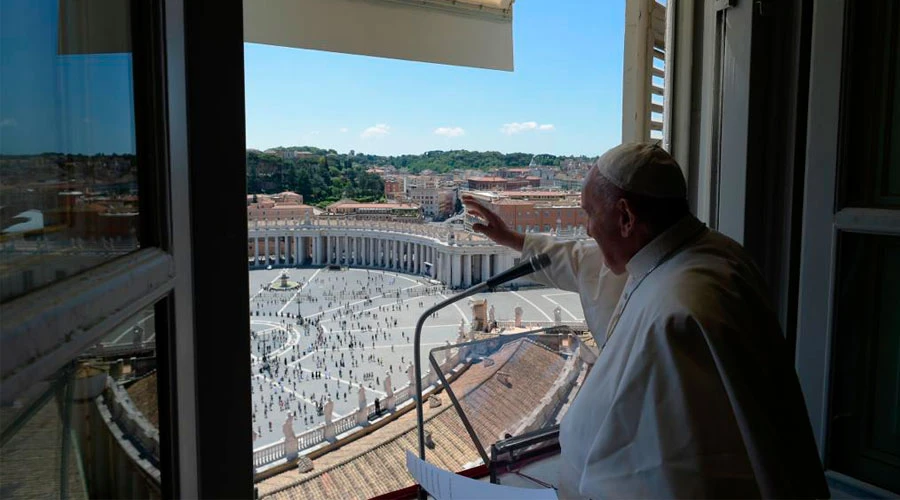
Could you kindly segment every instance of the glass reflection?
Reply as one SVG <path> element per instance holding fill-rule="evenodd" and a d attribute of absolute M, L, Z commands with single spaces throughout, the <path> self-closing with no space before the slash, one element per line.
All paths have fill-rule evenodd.
<path fill-rule="evenodd" d="M 0 62 L 3 74 L 0 90 L 0 277 L 0 301 L 5 301 L 138 248 L 138 192 L 130 26 L 126 1 L 103 2 L 103 10 L 91 2 L 6 0 L 0 6 Z"/>

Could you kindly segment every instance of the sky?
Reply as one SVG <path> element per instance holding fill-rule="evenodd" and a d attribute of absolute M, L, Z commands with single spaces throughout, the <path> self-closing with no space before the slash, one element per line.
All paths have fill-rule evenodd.
<path fill-rule="evenodd" d="M 513 6 L 514 72 L 469 68 L 245 43 L 245 81 L 248 148 L 263 149 L 280 146 L 310 146 L 383 155 L 416 154 L 431 150 L 465 149 L 487 151 L 598 155 L 621 141 L 622 76 L 624 43 L 624 0 L 517 0 Z"/>
<path fill-rule="evenodd" d="M 431 150 L 464 149 L 596 156 L 619 142 L 621 126 L 622 55 L 624 46 L 624 0 L 519 0 L 513 5 L 514 71 L 495 71 L 245 43 L 245 80 L 248 147 L 262 149 L 279 146 L 311 146 L 384 155 L 416 154 Z M 3 0 L 0 18 L 0 66 L 3 74 L 0 89 L 0 154 L 69 153 L 133 153 L 135 149 L 131 54 L 57 55 L 57 0 Z"/>

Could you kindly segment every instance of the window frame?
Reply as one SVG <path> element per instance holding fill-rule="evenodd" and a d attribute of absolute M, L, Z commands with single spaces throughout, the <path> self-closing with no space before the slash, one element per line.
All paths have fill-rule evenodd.
<path fill-rule="evenodd" d="M 209 0 L 131 1 L 136 142 L 142 164 L 139 170 L 140 249 L 0 305 L 4 395 L 14 397 L 13 389 L 52 375 L 111 329 L 117 328 L 142 309 L 155 303 L 162 497 L 253 498 L 249 344 L 244 336 L 219 334 L 249 320 L 247 260 L 246 236 L 246 179 L 243 170 L 217 171 L 217 190 L 207 189 L 207 164 L 246 164 L 243 80 L 243 14 L 241 2 L 223 4 Z M 231 282 L 235 288 L 202 286 L 220 282 Z"/>
<path fill-rule="evenodd" d="M 827 468 L 828 425 L 833 357 L 835 299 L 838 271 L 838 243 L 842 232 L 887 235 L 900 235 L 900 210 L 852 207 L 837 208 L 838 172 L 841 158 L 843 86 L 845 82 L 844 65 L 847 22 L 845 0 L 817 3 L 813 13 L 808 111 L 808 126 L 802 233 L 795 364 L 821 459 L 826 466 L 826 474 L 833 488 L 876 496 L 889 496 L 893 494 L 876 486 Z"/>

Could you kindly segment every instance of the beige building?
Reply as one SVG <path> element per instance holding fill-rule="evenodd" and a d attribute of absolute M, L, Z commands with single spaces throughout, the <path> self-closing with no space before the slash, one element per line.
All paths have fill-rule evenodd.
<path fill-rule="evenodd" d="M 288 191 L 273 195 L 257 194 L 247 195 L 248 221 L 302 221 L 312 217 L 317 212 L 314 207 L 304 204 L 302 195 Z"/>
<path fill-rule="evenodd" d="M 372 220 L 398 221 L 413 222 L 422 221 L 422 206 L 412 203 L 395 202 L 375 203 L 361 203 L 346 199 L 333 203 L 327 207 L 327 215 L 343 216 L 355 219 Z"/>

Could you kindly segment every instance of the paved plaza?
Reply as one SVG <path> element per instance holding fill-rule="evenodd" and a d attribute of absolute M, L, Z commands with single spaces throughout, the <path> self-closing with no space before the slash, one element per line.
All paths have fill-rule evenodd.
<path fill-rule="evenodd" d="M 390 376 L 393 389 L 408 385 L 407 371 L 412 362 L 412 338 L 416 321 L 424 310 L 454 293 L 421 277 L 380 270 L 354 269 L 303 268 L 286 270 L 294 289 L 280 290 L 282 269 L 250 271 L 250 338 L 252 362 L 252 393 L 254 448 L 275 442 L 283 437 L 282 425 L 290 412 L 295 432 L 302 432 L 324 422 L 323 408 L 329 396 L 334 403 L 333 420 L 357 410 L 359 386 L 365 387 L 367 403 L 385 397 L 385 377 Z M 553 322 L 553 310 L 559 305 L 564 322 L 583 321 L 583 314 L 577 294 L 542 288 L 475 295 L 494 306 L 496 321 L 513 321 L 515 306 L 522 306 L 522 321 Z M 461 321 L 468 332 L 471 311 L 466 300 L 438 312 L 424 324 L 422 342 L 423 362 L 431 349 L 457 340 Z"/>

